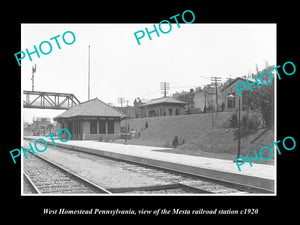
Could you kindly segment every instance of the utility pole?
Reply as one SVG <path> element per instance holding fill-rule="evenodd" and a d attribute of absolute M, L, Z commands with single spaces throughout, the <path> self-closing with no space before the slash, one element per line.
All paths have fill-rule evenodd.
<path fill-rule="evenodd" d="M 121 109 L 122 107 L 123 108 L 123 104 L 125 101 L 125 99 L 121 97 L 118 98 L 118 103 L 122 104 L 121 105 Z M 122 109 L 122 110 L 123 110 L 123 109 Z"/>
<path fill-rule="evenodd" d="M 36 73 L 36 63 L 33 67 L 32 65 L 32 79 L 31 77 L 32 83 L 32 91 L 34 91 L 34 73 Z"/>
<path fill-rule="evenodd" d="M 124 101 L 127 103 L 127 105 L 126 108 L 127 106 L 126 111 L 126 116 L 128 113 L 128 105 L 129 100 Z"/>
<path fill-rule="evenodd" d="M 88 45 L 88 100 L 90 100 L 90 45 Z"/>
<path fill-rule="evenodd" d="M 218 112 L 218 86 L 221 81 L 222 78 L 220 77 L 211 77 L 211 81 L 215 83 L 211 83 L 215 86 L 216 90 L 216 112 Z"/>
<path fill-rule="evenodd" d="M 228 79 L 227 77 L 227 82 L 229 79 L 229 83 L 231 83 L 232 79 L 230 74 Z"/>
<path fill-rule="evenodd" d="M 125 118 L 125 135 L 124 140 L 125 140 L 124 144 L 127 144 L 128 140 L 127 141 L 128 129 L 128 119 L 127 121 L 128 113 L 128 104 L 129 100 L 125 100 L 125 98 L 121 97 L 118 98 L 118 103 L 122 104 L 121 105 L 121 109 L 122 107 L 121 111 L 126 115 Z M 127 102 L 127 105 L 124 111 L 123 107 L 123 103 L 124 103 Z"/>
<path fill-rule="evenodd" d="M 164 94 L 164 98 L 168 97 L 167 96 L 167 92 L 170 88 L 170 83 L 166 82 L 161 82 L 160 85 L 160 89 L 162 94 Z"/>
<path fill-rule="evenodd" d="M 205 112 L 204 112 L 205 114 L 207 110 L 206 103 L 206 91 L 204 91 L 205 99 L 205 107 L 204 105 Z"/>
<path fill-rule="evenodd" d="M 128 123 L 128 119 L 127 121 L 128 115 L 128 104 L 129 100 L 126 100 L 127 104 L 126 109 L 126 119 L 125 117 L 126 122 L 125 125 L 126 123 L 125 127 L 126 125 L 125 134 L 125 144 L 127 144 L 127 140 L 128 142 L 127 137 L 129 131 L 128 126 L 129 126 Z"/>

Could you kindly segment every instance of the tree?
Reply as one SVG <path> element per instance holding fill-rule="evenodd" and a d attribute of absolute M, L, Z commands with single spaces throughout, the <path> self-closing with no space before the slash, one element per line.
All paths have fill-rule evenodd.
<path fill-rule="evenodd" d="M 265 126 L 273 129 L 274 123 L 274 80 L 272 83 L 267 86 L 261 85 L 260 86 L 262 87 L 258 88 L 256 84 L 252 86 L 253 91 L 251 93 L 249 90 L 245 91 L 243 91 L 243 109 L 246 110 L 260 112 L 263 118 Z"/>

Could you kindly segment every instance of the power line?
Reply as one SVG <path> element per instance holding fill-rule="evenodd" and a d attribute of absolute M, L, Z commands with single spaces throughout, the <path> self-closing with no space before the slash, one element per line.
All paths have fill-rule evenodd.
<path fill-rule="evenodd" d="M 160 90 L 156 90 L 156 91 L 148 93 L 144 95 L 143 95 L 139 97 L 144 97 L 155 93 L 160 92 Z"/>
<path fill-rule="evenodd" d="M 183 86 L 177 87 L 172 87 L 172 89 L 183 88 L 196 87 L 198 85 L 191 85 L 187 86 Z"/>
<path fill-rule="evenodd" d="M 204 79 L 209 79 L 210 81 L 210 78 L 204 76 L 198 75 L 201 77 L 206 78 Z"/>
<path fill-rule="evenodd" d="M 174 87 L 169 88 L 171 89 L 186 88 L 197 87 L 201 87 L 201 85 L 188 85 L 190 86 L 186 86 Z M 139 96 L 140 98 L 143 97 L 156 93 L 160 92 L 162 90 L 158 90 L 142 95 Z"/>
<path fill-rule="evenodd" d="M 163 93 L 165 97 L 166 96 L 165 93 L 166 92 L 169 90 L 170 90 L 170 87 L 169 83 L 165 82 L 161 82 L 160 85 L 160 90 L 158 90 L 142 95 L 138 96 L 141 98 L 149 95 L 154 94 L 160 91 L 161 91 L 162 95 Z M 202 85 L 190 85 L 188 86 L 172 87 L 171 89 L 185 88 L 198 87 L 204 86 Z M 199 76 L 204 78 L 207 79 L 211 80 L 212 79 L 204 76 L 199 75 Z M 166 85 L 166 89 L 165 91 L 165 87 L 164 89 L 165 85 Z"/>

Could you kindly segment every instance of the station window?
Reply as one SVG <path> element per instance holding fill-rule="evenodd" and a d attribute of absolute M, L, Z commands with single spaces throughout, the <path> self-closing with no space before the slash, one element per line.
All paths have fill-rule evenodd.
<path fill-rule="evenodd" d="M 90 121 L 90 134 L 97 134 L 97 121 L 96 120 L 94 121 Z"/>
<path fill-rule="evenodd" d="M 108 121 L 108 134 L 114 134 L 114 121 Z"/>
<path fill-rule="evenodd" d="M 228 108 L 235 108 L 235 97 L 228 97 L 227 100 L 228 104 Z M 233 93 L 231 94 L 235 96 L 235 93 Z"/>
<path fill-rule="evenodd" d="M 106 132 L 106 122 L 105 121 L 101 121 L 100 119 L 99 124 L 99 133 L 101 134 L 105 134 Z"/>

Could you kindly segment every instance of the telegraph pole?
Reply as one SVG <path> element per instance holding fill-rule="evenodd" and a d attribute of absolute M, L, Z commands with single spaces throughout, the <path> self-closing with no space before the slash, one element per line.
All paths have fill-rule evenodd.
<path fill-rule="evenodd" d="M 88 45 L 88 100 L 90 100 L 90 45 Z"/>
<path fill-rule="evenodd" d="M 128 142 L 127 137 L 129 131 L 128 126 L 128 119 L 127 121 L 128 115 L 128 104 L 129 100 L 126 100 L 127 104 L 126 109 L 126 120 L 125 118 L 126 122 L 125 125 L 126 123 L 125 127 L 126 125 L 125 134 L 125 144 L 127 144 L 127 140 Z"/>
<path fill-rule="evenodd" d="M 230 74 L 228 79 L 227 77 L 227 82 L 229 79 L 229 84 L 230 84 L 232 80 L 231 76 Z"/>
<path fill-rule="evenodd" d="M 213 82 L 215 83 L 213 83 L 216 89 L 216 110 L 218 113 L 218 93 L 217 88 L 218 90 L 218 85 L 221 81 L 222 78 L 220 77 L 211 77 L 211 81 Z"/>
<path fill-rule="evenodd" d="M 122 113 L 124 113 L 126 115 L 125 118 L 125 135 L 124 140 L 125 140 L 124 144 L 127 144 L 128 126 L 128 119 L 127 121 L 128 113 L 128 104 L 129 100 L 125 100 L 125 98 L 121 97 L 118 98 L 118 103 L 122 104 L 121 105 L 121 109 Z M 126 106 L 124 111 L 123 107 L 123 103 L 124 103 L 127 102 L 127 106 Z"/>
<path fill-rule="evenodd" d="M 36 63 L 33 67 L 32 65 L 32 79 L 31 77 L 32 83 L 32 91 L 34 91 L 34 73 L 36 73 Z"/>
<path fill-rule="evenodd" d="M 164 98 L 168 97 L 167 96 L 167 92 L 170 88 L 170 83 L 166 82 L 161 82 L 160 85 L 160 89 L 162 94 L 164 94 Z"/>
<path fill-rule="evenodd" d="M 118 103 L 122 104 L 121 105 L 121 109 L 122 107 L 123 108 L 123 104 L 125 101 L 125 99 L 121 97 L 118 98 Z M 122 110 L 123 110 L 123 109 L 122 109 Z"/>

